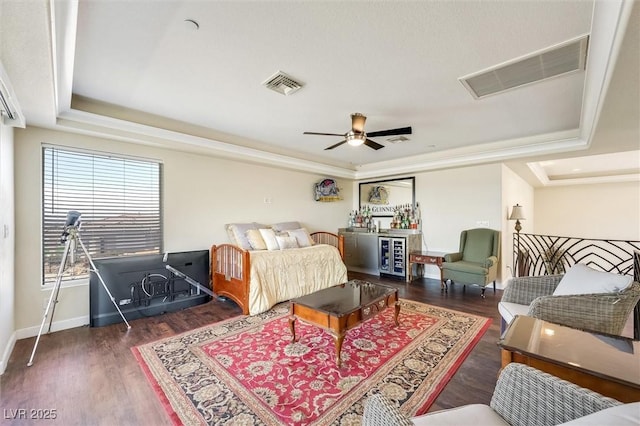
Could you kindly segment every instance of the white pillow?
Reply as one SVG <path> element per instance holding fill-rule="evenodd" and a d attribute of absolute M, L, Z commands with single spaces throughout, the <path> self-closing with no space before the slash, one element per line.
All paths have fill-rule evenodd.
<path fill-rule="evenodd" d="M 309 233 L 306 228 L 301 228 L 299 229 L 291 230 L 287 231 L 288 235 L 296 239 L 299 247 L 307 247 L 313 245 L 314 243 Z"/>
<path fill-rule="evenodd" d="M 298 246 L 296 238 L 292 236 L 284 236 L 276 235 L 276 239 L 279 247 L 282 250 L 294 248 L 298 248 Z"/>
<path fill-rule="evenodd" d="M 275 232 L 271 229 L 259 229 L 259 231 L 266 245 L 267 250 L 279 250 L 279 246 L 277 241 L 276 238 Z"/>
<path fill-rule="evenodd" d="M 553 294 L 554 296 L 565 295 L 586 294 L 607 293 L 618 292 L 628 287 L 632 282 L 632 277 L 628 275 L 623 275 L 595 270 L 583 264 L 575 264 L 568 270 L 559 283 Z"/>

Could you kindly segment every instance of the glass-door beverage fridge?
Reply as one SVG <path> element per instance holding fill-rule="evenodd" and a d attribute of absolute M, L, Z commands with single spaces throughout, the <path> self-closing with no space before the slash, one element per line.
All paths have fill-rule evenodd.
<path fill-rule="evenodd" d="M 387 237 L 379 236 L 378 241 L 379 269 L 380 275 L 389 275 L 402 278 L 406 278 L 406 250 L 405 252 L 406 239 L 402 237 Z"/>

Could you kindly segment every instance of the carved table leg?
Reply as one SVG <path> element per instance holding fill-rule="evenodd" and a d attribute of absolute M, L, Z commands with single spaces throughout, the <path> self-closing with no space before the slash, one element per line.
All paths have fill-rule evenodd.
<path fill-rule="evenodd" d="M 291 341 L 294 342 L 296 341 L 295 329 L 295 325 L 296 317 L 294 316 L 290 316 L 289 319 L 289 323 L 292 336 L 292 337 Z"/>
<path fill-rule="evenodd" d="M 341 367 L 341 358 L 340 353 L 341 355 L 341 350 L 345 335 L 343 332 L 342 334 L 335 336 L 336 354 L 336 363 L 337 367 Z"/>
<path fill-rule="evenodd" d="M 396 326 L 399 326 L 398 315 L 399 317 L 400 307 L 400 302 L 396 300 L 394 310 L 395 310 L 394 315 L 394 319 Z"/>

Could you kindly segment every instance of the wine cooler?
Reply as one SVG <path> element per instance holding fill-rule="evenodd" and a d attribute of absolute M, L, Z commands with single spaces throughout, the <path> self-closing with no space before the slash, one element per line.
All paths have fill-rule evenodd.
<path fill-rule="evenodd" d="M 384 237 L 380 236 L 378 239 L 379 271 L 380 275 L 389 275 L 401 278 L 405 278 L 407 273 L 406 268 L 407 262 L 405 246 L 407 242 L 405 238 Z"/>

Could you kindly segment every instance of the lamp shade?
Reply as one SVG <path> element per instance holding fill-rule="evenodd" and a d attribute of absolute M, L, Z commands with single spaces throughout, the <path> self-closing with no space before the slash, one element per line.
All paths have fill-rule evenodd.
<path fill-rule="evenodd" d="M 516 204 L 513 208 L 511 214 L 509 218 L 509 220 L 525 220 L 523 209 L 523 207 L 518 204 Z"/>

